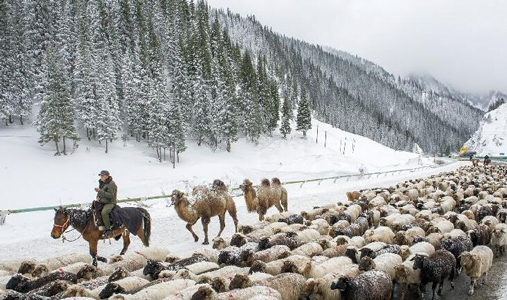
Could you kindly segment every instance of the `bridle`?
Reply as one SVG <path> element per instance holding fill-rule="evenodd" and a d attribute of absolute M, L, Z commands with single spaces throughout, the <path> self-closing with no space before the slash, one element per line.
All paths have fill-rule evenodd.
<path fill-rule="evenodd" d="M 61 234 L 63 235 L 63 234 L 69 226 L 68 225 L 70 222 L 71 217 L 69 214 L 67 221 L 62 225 L 54 224 L 53 227 L 56 228 L 62 228 L 62 230 Z"/>

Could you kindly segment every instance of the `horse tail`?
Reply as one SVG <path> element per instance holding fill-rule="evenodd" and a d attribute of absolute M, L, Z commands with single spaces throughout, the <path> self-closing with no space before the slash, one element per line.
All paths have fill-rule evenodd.
<path fill-rule="evenodd" d="M 139 209 L 143 215 L 144 227 L 143 229 L 144 233 L 144 238 L 143 242 L 144 246 L 149 247 L 150 240 L 151 234 L 151 217 L 148 211 L 147 210 L 143 208 L 139 208 Z"/>

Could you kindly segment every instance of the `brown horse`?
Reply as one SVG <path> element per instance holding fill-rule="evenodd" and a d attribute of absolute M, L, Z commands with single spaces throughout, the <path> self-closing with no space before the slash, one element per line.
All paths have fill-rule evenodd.
<path fill-rule="evenodd" d="M 107 263 L 107 259 L 103 257 L 97 256 L 97 247 L 98 241 L 102 239 L 103 230 L 96 229 L 91 209 L 87 210 L 75 209 L 69 209 L 61 207 L 55 210 L 54 224 L 50 235 L 55 239 L 60 238 L 67 229 L 71 226 L 81 234 L 84 240 L 88 241 L 90 254 L 92 258 L 92 264 L 97 267 L 97 260 Z M 142 222 L 136 225 L 137 230 L 132 232 L 139 237 L 144 245 L 148 247 L 151 233 L 151 218 L 148 212 L 142 208 L 135 208 L 142 216 Z M 130 233 L 124 225 L 119 228 L 113 229 L 111 236 L 118 240 L 121 237 L 123 237 L 123 248 L 120 254 L 121 255 L 125 254 L 130 244 Z"/>

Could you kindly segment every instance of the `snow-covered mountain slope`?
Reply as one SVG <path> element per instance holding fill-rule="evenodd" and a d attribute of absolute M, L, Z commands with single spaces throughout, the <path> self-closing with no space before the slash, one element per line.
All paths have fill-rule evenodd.
<path fill-rule="evenodd" d="M 263 137 L 257 146 L 241 138 L 231 153 L 221 150 L 214 152 L 209 147 L 198 147 L 194 141 L 187 141 L 188 149 L 180 155 L 180 162 L 174 170 L 169 162 L 159 163 L 154 152 L 146 143 L 137 143 L 133 139 L 124 143 L 118 140 L 111 144 L 110 153 L 104 154 L 104 147 L 95 142 L 83 140 L 72 155 L 54 157 L 54 145 L 37 146 L 38 135 L 34 128 L 0 127 L 0 182 L 8 183 L 5 188 L 0 189 L 0 209 L 11 209 L 28 207 L 88 202 L 96 197 L 93 189 L 97 184 L 99 170 L 108 169 L 119 186 L 119 198 L 148 196 L 169 193 L 174 189 L 188 190 L 195 185 L 209 182 L 219 177 L 232 187 L 237 187 L 246 177 L 257 183 L 263 178 L 279 177 L 283 181 L 328 177 L 343 174 L 358 174 L 360 169 L 370 172 L 405 168 L 418 165 L 418 154 L 393 150 L 369 139 L 334 128 L 327 124 L 313 120 L 313 128 L 308 133 L 308 138 L 303 140 L 301 132 L 293 132 L 284 140 L 277 129 L 273 137 Z M 320 133 L 316 144 L 317 125 Z M 324 140 L 327 131 L 327 144 L 324 148 Z"/>
<path fill-rule="evenodd" d="M 486 114 L 483 120 L 481 121 L 479 129 L 475 132 L 471 139 L 465 144 L 470 150 L 475 151 L 480 155 L 500 155 L 500 153 L 507 153 L 507 104 L 503 104 L 498 108 Z"/>

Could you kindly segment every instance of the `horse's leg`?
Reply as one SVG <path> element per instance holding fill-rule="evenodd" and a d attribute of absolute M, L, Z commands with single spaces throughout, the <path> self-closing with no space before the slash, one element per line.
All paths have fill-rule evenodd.
<path fill-rule="evenodd" d="M 205 236 L 205 241 L 204 239 L 203 245 L 205 245 L 209 244 L 208 235 L 208 225 L 210 222 L 210 218 L 208 217 L 202 217 L 201 219 Z"/>
<path fill-rule="evenodd" d="M 120 255 L 124 255 L 126 252 L 130 244 L 130 234 L 128 230 L 125 230 L 122 235 L 123 239 L 123 246 L 124 244 L 122 251 L 121 250 Z"/>
<path fill-rule="evenodd" d="M 89 251 L 92 258 L 92 265 L 96 267 L 97 267 L 97 248 L 98 240 L 92 240 L 90 241 L 89 242 Z"/>
<path fill-rule="evenodd" d="M 220 230 L 217 236 L 219 237 L 223 231 L 225 227 L 225 212 L 224 210 L 223 214 L 219 215 L 220 226 Z"/>
<path fill-rule="evenodd" d="M 189 230 L 190 231 L 195 241 L 196 242 L 197 242 L 199 238 L 192 229 L 192 227 L 195 223 L 195 222 L 193 223 L 187 223 L 186 227 L 188 231 Z"/>

